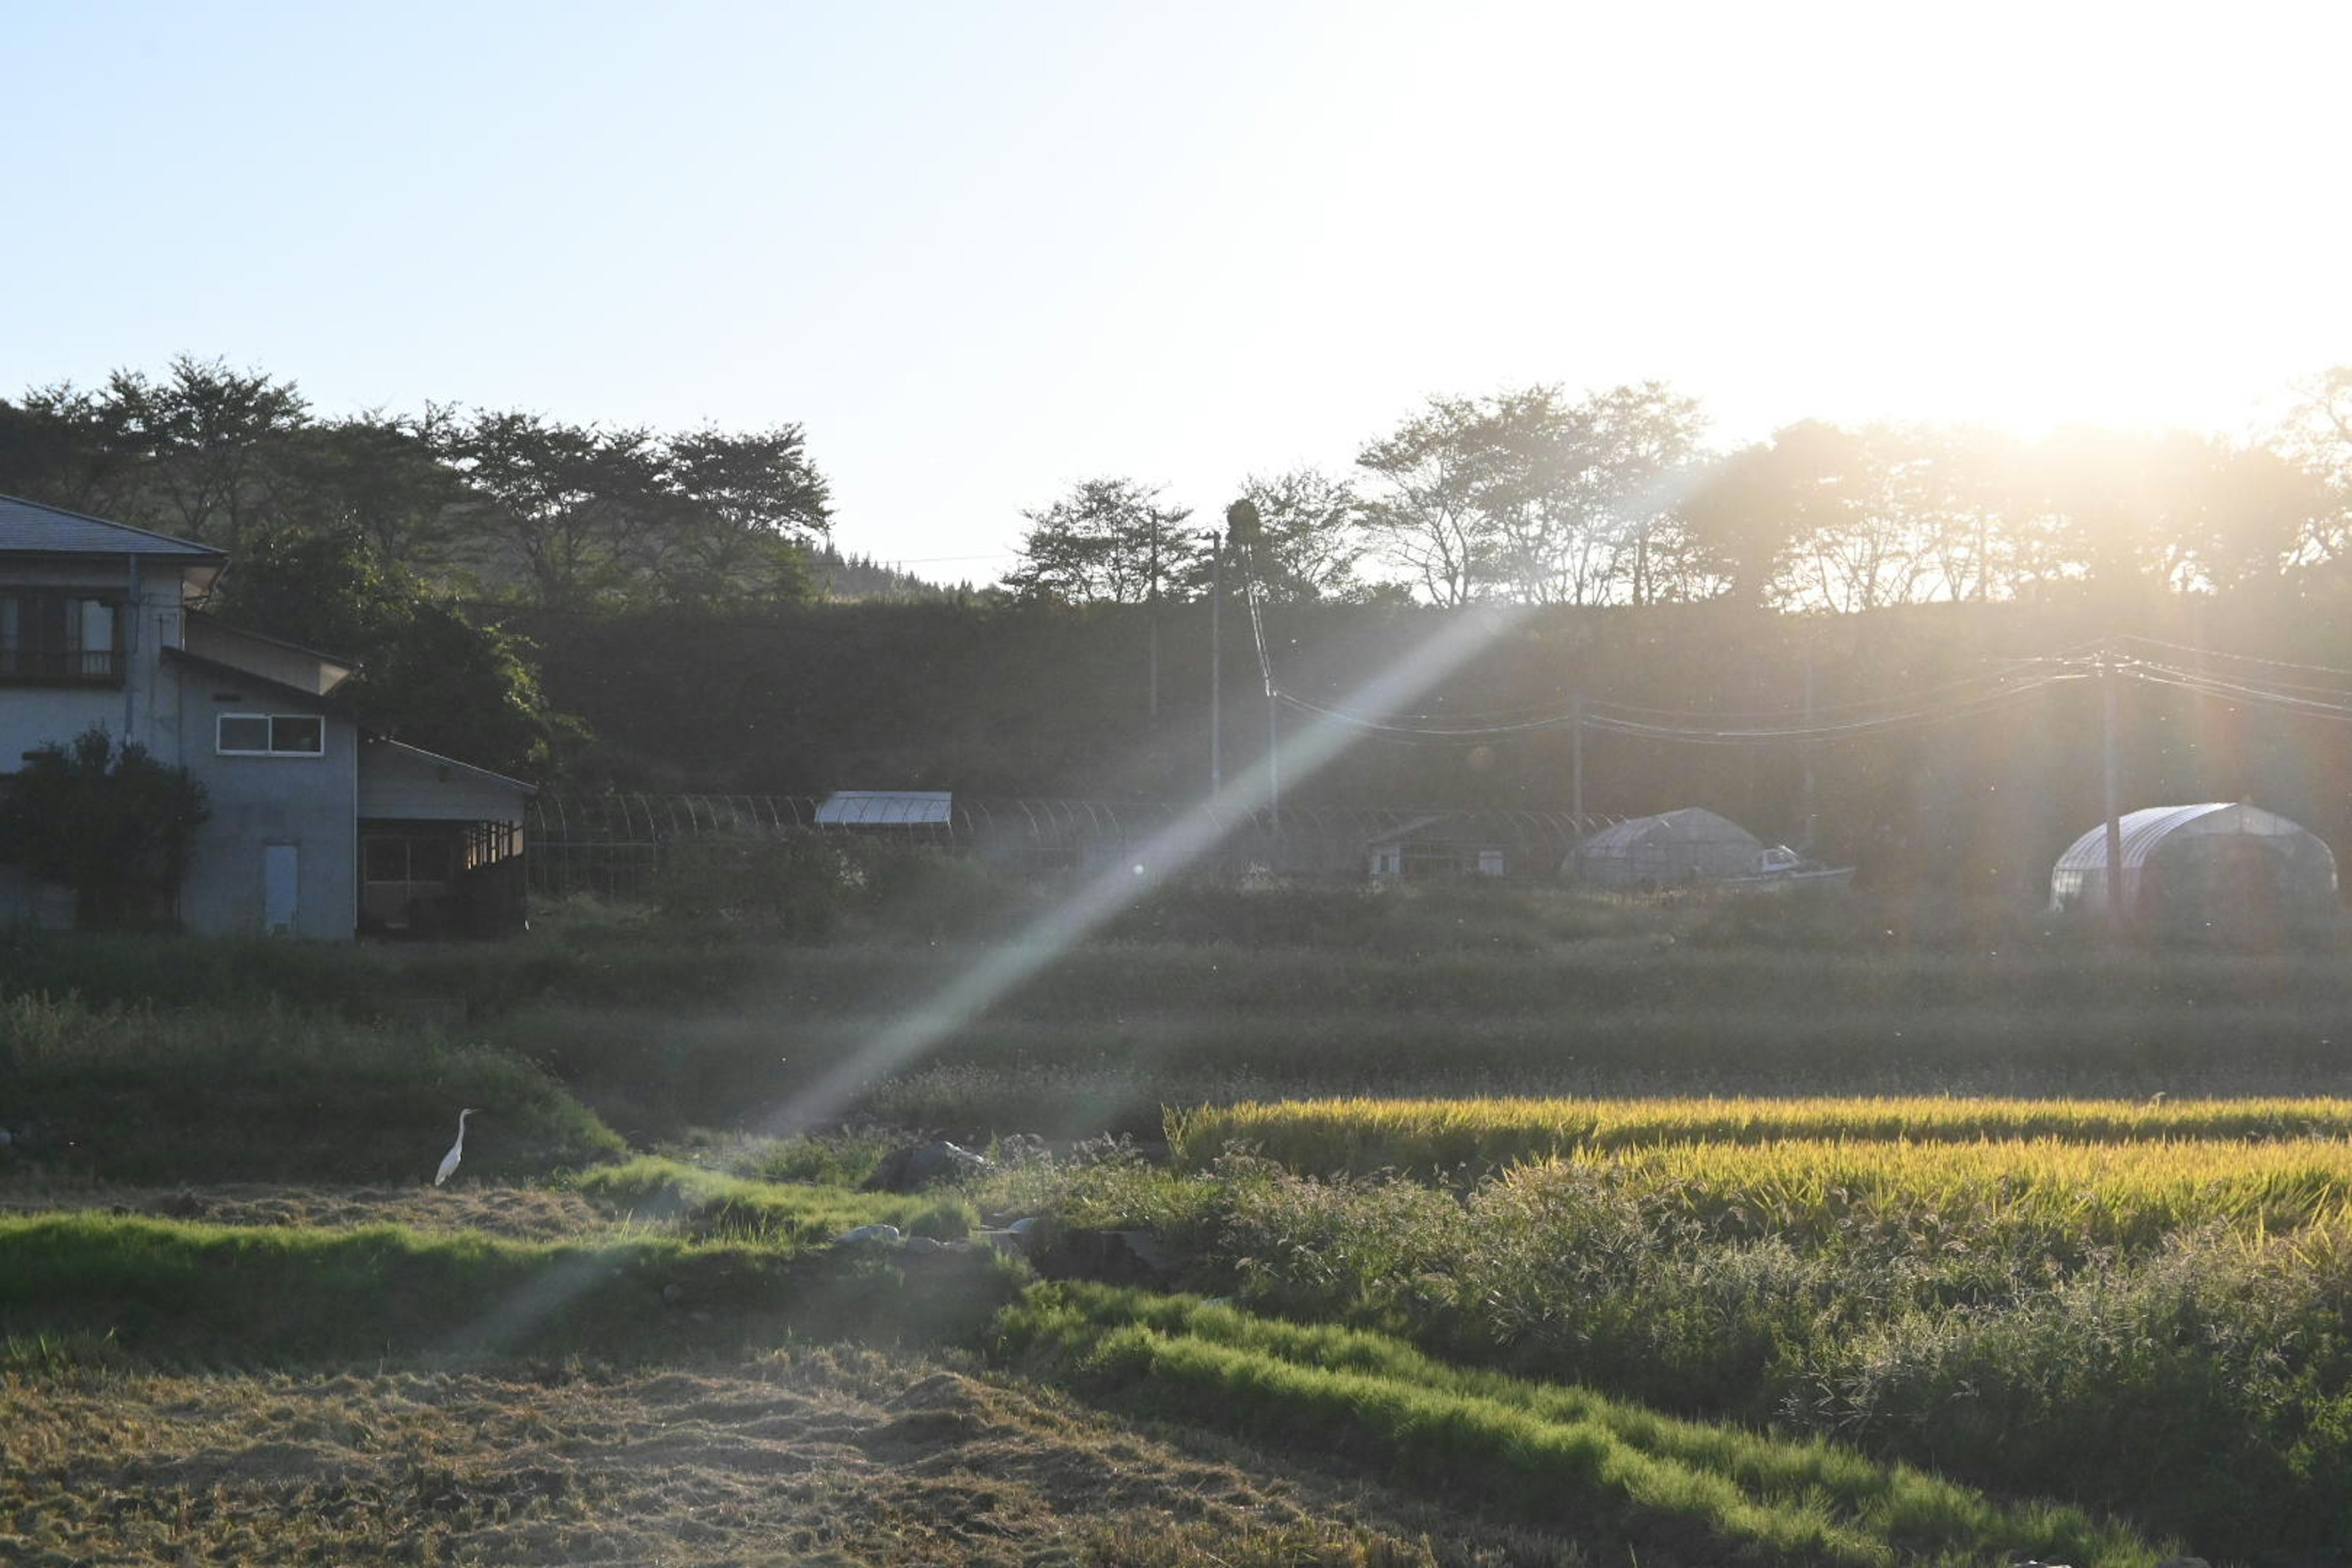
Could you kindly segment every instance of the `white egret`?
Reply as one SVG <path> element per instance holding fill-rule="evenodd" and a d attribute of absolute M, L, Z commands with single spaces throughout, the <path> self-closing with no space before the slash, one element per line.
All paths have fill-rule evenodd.
<path fill-rule="evenodd" d="M 441 1162 L 433 1183 L 437 1187 L 445 1184 L 459 1164 L 463 1150 L 466 1119 L 473 1113 L 474 1108 L 463 1108 L 461 1111 L 456 1142 Z"/>

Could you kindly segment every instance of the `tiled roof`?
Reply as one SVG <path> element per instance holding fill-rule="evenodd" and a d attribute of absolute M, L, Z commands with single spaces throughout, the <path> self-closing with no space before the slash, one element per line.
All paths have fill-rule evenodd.
<path fill-rule="evenodd" d="M 14 497 L 0 494 L 0 552 L 22 552 L 163 556 L 188 559 L 222 559 L 224 552 L 210 547 Z"/>

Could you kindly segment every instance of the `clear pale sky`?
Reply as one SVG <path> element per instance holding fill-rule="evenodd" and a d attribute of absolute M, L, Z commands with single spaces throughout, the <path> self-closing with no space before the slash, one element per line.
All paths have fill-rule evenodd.
<path fill-rule="evenodd" d="M 2166 5 L 1167 4 L 105 4 L 0 0 L 0 57 L 9 67 L 11 238 L 0 249 L 0 393 L 194 354 L 294 378 L 325 416 L 443 401 L 656 429 L 799 422 L 835 492 L 838 544 L 945 580 L 992 580 L 1034 510 L 1087 476 L 1133 475 L 1211 519 L 1246 474 L 1311 463 L 1336 470 L 1431 395 L 1664 378 L 1707 405 L 1720 442 L 1756 438 L 1797 417 L 1976 419 L 2033 431 L 2073 416 L 2244 433 L 2281 412 L 2295 382 L 2352 358 L 2352 145 L 2342 112 L 2352 5 Z"/>

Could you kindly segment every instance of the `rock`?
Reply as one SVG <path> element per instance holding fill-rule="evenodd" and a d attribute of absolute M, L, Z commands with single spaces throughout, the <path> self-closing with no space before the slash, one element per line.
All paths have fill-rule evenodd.
<path fill-rule="evenodd" d="M 675 1308 L 680 1305 L 685 1298 L 685 1291 L 677 1282 L 673 1281 L 664 1285 L 661 1291 L 662 1299 L 667 1306 Z"/>
<path fill-rule="evenodd" d="M 919 1236 L 907 1237 L 903 1245 L 903 1249 L 909 1254 L 927 1255 L 940 1253 L 946 1249 L 943 1243 L 935 1238 Z"/>
<path fill-rule="evenodd" d="M 1055 1235 L 1050 1244 L 1036 1248 L 1030 1254 L 1040 1273 L 1050 1279 L 1077 1279 L 1163 1289 L 1173 1287 L 1181 1270 L 1150 1231 L 1067 1230 Z"/>
<path fill-rule="evenodd" d="M 874 1224 L 856 1227 L 835 1238 L 837 1244 L 861 1244 L 865 1243 L 895 1244 L 900 1241 L 902 1234 L 897 1226 L 887 1224 Z"/>
<path fill-rule="evenodd" d="M 943 1140 L 930 1144 L 908 1147 L 892 1152 L 862 1186 L 862 1190 L 908 1194 L 951 1177 L 986 1172 L 995 1168 L 988 1158 Z"/>

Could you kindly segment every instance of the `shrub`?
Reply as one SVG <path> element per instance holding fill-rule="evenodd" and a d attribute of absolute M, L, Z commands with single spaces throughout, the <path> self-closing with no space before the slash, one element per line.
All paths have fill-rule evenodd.
<path fill-rule="evenodd" d="M 38 880 L 70 887 L 77 898 L 76 924 L 87 930 L 112 930 L 168 923 L 173 901 L 186 873 L 192 836 L 209 816 L 202 786 L 184 766 L 165 766 L 134 741 L 118 747 L 103 727 L 92 727 L 67 746 L 50 742 L 26 754 L 23 769 L 8 781 L 0 812 L 0 858 L 21 866 Z"/>

